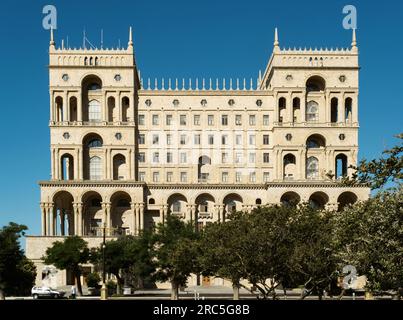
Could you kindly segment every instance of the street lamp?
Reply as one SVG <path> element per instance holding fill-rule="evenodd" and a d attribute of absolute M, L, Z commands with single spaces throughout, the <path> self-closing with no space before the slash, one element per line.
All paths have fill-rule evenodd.
<path fill-rule="evenodd" d="M 106 238 L 106 225 L 104 222 L 103 226 L 102 231 L 103 229 L 103 234 L 102 253 L 103 273 L 102 278 L 101 299 L 102 300 L 107 300 L 107 290 L 105 281 L 106 279 L 105 257 Z"/>

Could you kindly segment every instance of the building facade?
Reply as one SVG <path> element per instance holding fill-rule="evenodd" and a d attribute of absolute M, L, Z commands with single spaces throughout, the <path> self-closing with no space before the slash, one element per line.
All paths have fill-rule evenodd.
<path fill-rule="evenodd" d="M 126 49 L 56 48 L 52 31 L 49 50 L 50 102 L 50 133 L 51 179 L 40 182 L 42 235 L 27 238 L 27 255 L 38 265 L 38 283 L 49 269 L 39 260 L 52 242 L 69 235 L 83 236 L 91 246 L 99 246 L 102 226 L 107 225 L 108 238 L 122 234 L 138 234 L 139 230 L 151 228 L 170 214 L 194 223 L 200 228 L 214 221 L 225 221 L 227 215 L 234 210 L 250 210 L 261 205 L 294 201 L 308 202 L 317 207 L 338 210 L 345 205 L 369 198 L 369 189 L 362 186 L 347 187 L 340 184 L 340 178 L 351 174 L 349 166 L 356 164 L 358 149 L 358 112 L 359 68 L 357 43 L 354 31 L 351 47 L 347 49 L 280 49 L 276 29 L 273 51 L 265 70 L 257 79 L 192 79 L 142 80 L 136 66 L 131 29 Z M 71 276 L 62 271 L 56 278 L 56 284 L 70 284 Z"/>

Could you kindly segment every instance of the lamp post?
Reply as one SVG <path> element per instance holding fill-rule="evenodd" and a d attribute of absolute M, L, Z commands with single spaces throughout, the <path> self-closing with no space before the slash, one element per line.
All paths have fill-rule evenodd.
<path fill-rule="evenodd" d="M 103 226 L 102 231 L 103 229 L 103 234 L 102 253 L 103 273 L 102 278 L 101 299 L 102 300 L 107 300 L 107 290 L 105 281 L 106 279 L 105 256 L 106 238 L 106 225 L 104 222 Z"/>

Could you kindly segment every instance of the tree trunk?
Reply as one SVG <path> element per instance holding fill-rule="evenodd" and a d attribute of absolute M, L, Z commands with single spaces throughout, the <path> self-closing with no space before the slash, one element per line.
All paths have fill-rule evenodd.
<path fill-rule="evenodd" d="M 171 281 L 171 300 L 179 300 L 179 296 L 178 292 L 179 288 L 178 284 L 174 281 Z"/>
<path fill-rule="evenodd" d="M 80 276 L 81 276 L 80 272 L 76 272 L 75 275 L 77 287 L 77 292 L 79 296 L 82 296 L 83 294 L 82 289 Z"/>
<path fill-rule="evenodd" d="M 239 300 L 239 297 L 240 287 L 238 283 L 233 283 L 233 300 Z"/>

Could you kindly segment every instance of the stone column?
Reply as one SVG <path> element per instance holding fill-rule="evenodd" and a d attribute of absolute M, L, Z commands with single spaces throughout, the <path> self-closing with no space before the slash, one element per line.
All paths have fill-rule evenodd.
<path fill-rule="evenodd" d="M 279 112 L 278 99 L 278 95 L 276 91 L 274 94 L 274 106 L 275 104 L 274 111 L 274 122 L 276 125 L 279 121 Z"/>
<path fill-rule="evenodd" d="M 55 156 L 55 149 L 53 148 L 51 148 L 51 178 L 52 180 L 56 178 L 55 167 L 55 161 L 56 163 Z"/>
<path fill-rule="evenodd" d="M 74 175 L 73 179 L 76 180 L 80 179 L 79 178 L 79 161 L 80 155 L 78 147 L 75 151 L 75 154 L 76 152 L 75 158 L 73 162 L 74 162 Z"/>
<path fill-rule="evenodd" d="M 107 229 L 106 231 L 106 235 L 110 236 L 108 235 L 112 234 L 110 233 L 111 221 L 110 213 L 111 207 L 111 203 L 107 202 L 108 203 L 102 203 L 102 206 L 104 211 L 103 220 L 103 224 L 105 224 Z"/>
<path fill-rule="evenodd" d="M 354 124 L 358 124 L 358 95 L 357 95 L 353 98 L 352 107 L 352 123 Z"/>
<path fill-rule="evenodd" d="M 59 213 L 60 221 L 60 235 L 63 236 L 65 235 L 65 215 L 66 215 L 64 211 L 62 210 L 61 209 Z"/>
<path fill-rule="evenodd" d="M 135 209 L 136 225 L 136 234 L 138 235 L 140 232 L 140 215 L 139 210 L 140 212 L 139 204 L 136 203 L 135 205 Z"/>
<path fill-rule="evenodd" d="M 145 221 L 144 212 L 144 203 L 139 203 L 139 207 L 140 223 L 140 230 L 144 230 L 144 219 Z"/>
<path fill-rule="evenodd" d="M 328 91 L 325 96 L 325 121 L 326 123 L 330 123 L 331 121 L 331 103 L 330 94 Z"/>
<path fill-rule="evenodd" d="M 293 123 L 293 103 L 291 91 L 288 95 L 287 100 L 288 100 L 286 105 L 288 113 L 288 122 Z"/>
<path fill-rule="evenodd" d="M 159 210 L 160 223 L 163 223 L 164 221 L 164 206 L 162 205 Z"/>
<path fill-rule="evenodd" d="M 78 171 L 79 174 L 78 179 L 83 180 L 84 178 L 84 166 L 83 151 L 83 147 L 80 147 L 79 150 L 79 155 L 78 162 L 79 166 Z"/>
<path fill-rule="evenodd" d="M 55 160 L 54 164 L 55 170 L 55 174 L 54 179 L 58 180 L 60 179 L 59 170 L 59 150 L 57 149 L 55 149 L 55 154 L 54 152 L 55 156 L 54 158 Z"/>
<path fill-rule="evenodd" d="M 41 214 L 41 234 L 42 236 L 46 236 L 46 218 L 47 214 L 46 213 L 47 209 L 46 208 L 46 204 L 41 202 L 40 204 Z"/>
<path fill-rule="evenodd" d="M 82 98 L 82 94 L 81 90 L 80 90 L 77 95 L 77 120 L 79 124 L 82 124 L 82 118 L 83 120 L 82 113 L 83 115 Z"/>
<path fill-rule="evenodd" d="M 77 227 L 77 232 L 79 236 L 83 236 L 83 214 L 82 216 L 83 206 L 81 202 L 79 203 L 77 203 L 77 220 L 74 221 L 74 222 Z"/>
<path fill-rule="evenodd" d="M 122 108 L 121 97 L 121 93 L 120 91 L 117 95 L 117 100 L 116 98 L 117 105 L 116 103 L 118 110 L 118 121 L 120 122 L 124 121 L 122 119 Z"/>
<path fill-rule="evenodd" d="M 63 118 L 61 119 L 63 123 L 64 122 L 69 121 L 68 114 L 69 116 L 68 107 L 68 97 L 67 92 L 64 92 L 63 95 L 63 103 L 62 107 L 63 111 Z"/>
<path fill-rule="evenodd" d="M 108 159 L 108 150 L 106 149 L 104 149 L 104 168 L 103 166 L 104 172 L 104 179 L 108 179 L 109 177 Z"/>
<path fill-rule="evenodd" d="M 299 152 L 299 178 L 300 180 L 304 180 L 305 178 L 305 158 L 304 151 L 302 148 Z M 296 165 L 297 167 L 297 164 Z"/>
<path fill-rule="evenodd" d="M 131 234 L 133 235 L 137 235 L 137 228 L 136 211 L 136 204 L 132 202 L 130 203 L 131 209 Z"/>
<path fill-rule="evenodd" d="M 345 106 L 345 99 L 344 94 L 338 97 L 338 123 L 344 123 L 345 121 L 345 114 L 344 110 Z"/>
<path fill-rule="evenodd" d="M 54 113 L 55 115 L 54 108 L 55 103 L 54 96 L 54 92 L 51 91 L 50 94 L 50 122 L 54 122 L 55 120 Z"/>
<path fill-rule="evenodd" d="M 219 205 L 218 206 L 218 210 L 219 218 L 221 222 L 225 222 L 225 215 L 224 206 L 225 205 L 221 204 Z"/>
<path fill-rule="evenodd" d="M 129 149 L 128 155 L 128 159 L 127 164 L 128 162 L 127 169 L 128 179 L 131 180 L 133 179 L 132 172 L 132 149 Z"/>
<path fill-rule="evenodd" d="M 306 121 L 306 92 L 304 92 L 302 97 L 300 97 L 300 113 L 301 123 L 305 123 Z"/>
<path fill-rule="evenodd" d="M 52 203 L 51 202 L 48 206 L 49 225 L 49 234 L 47 235 L 53 236 L 55 235 L 54 222 L 55 222 L 54 215 L 54 204 Z"/>

